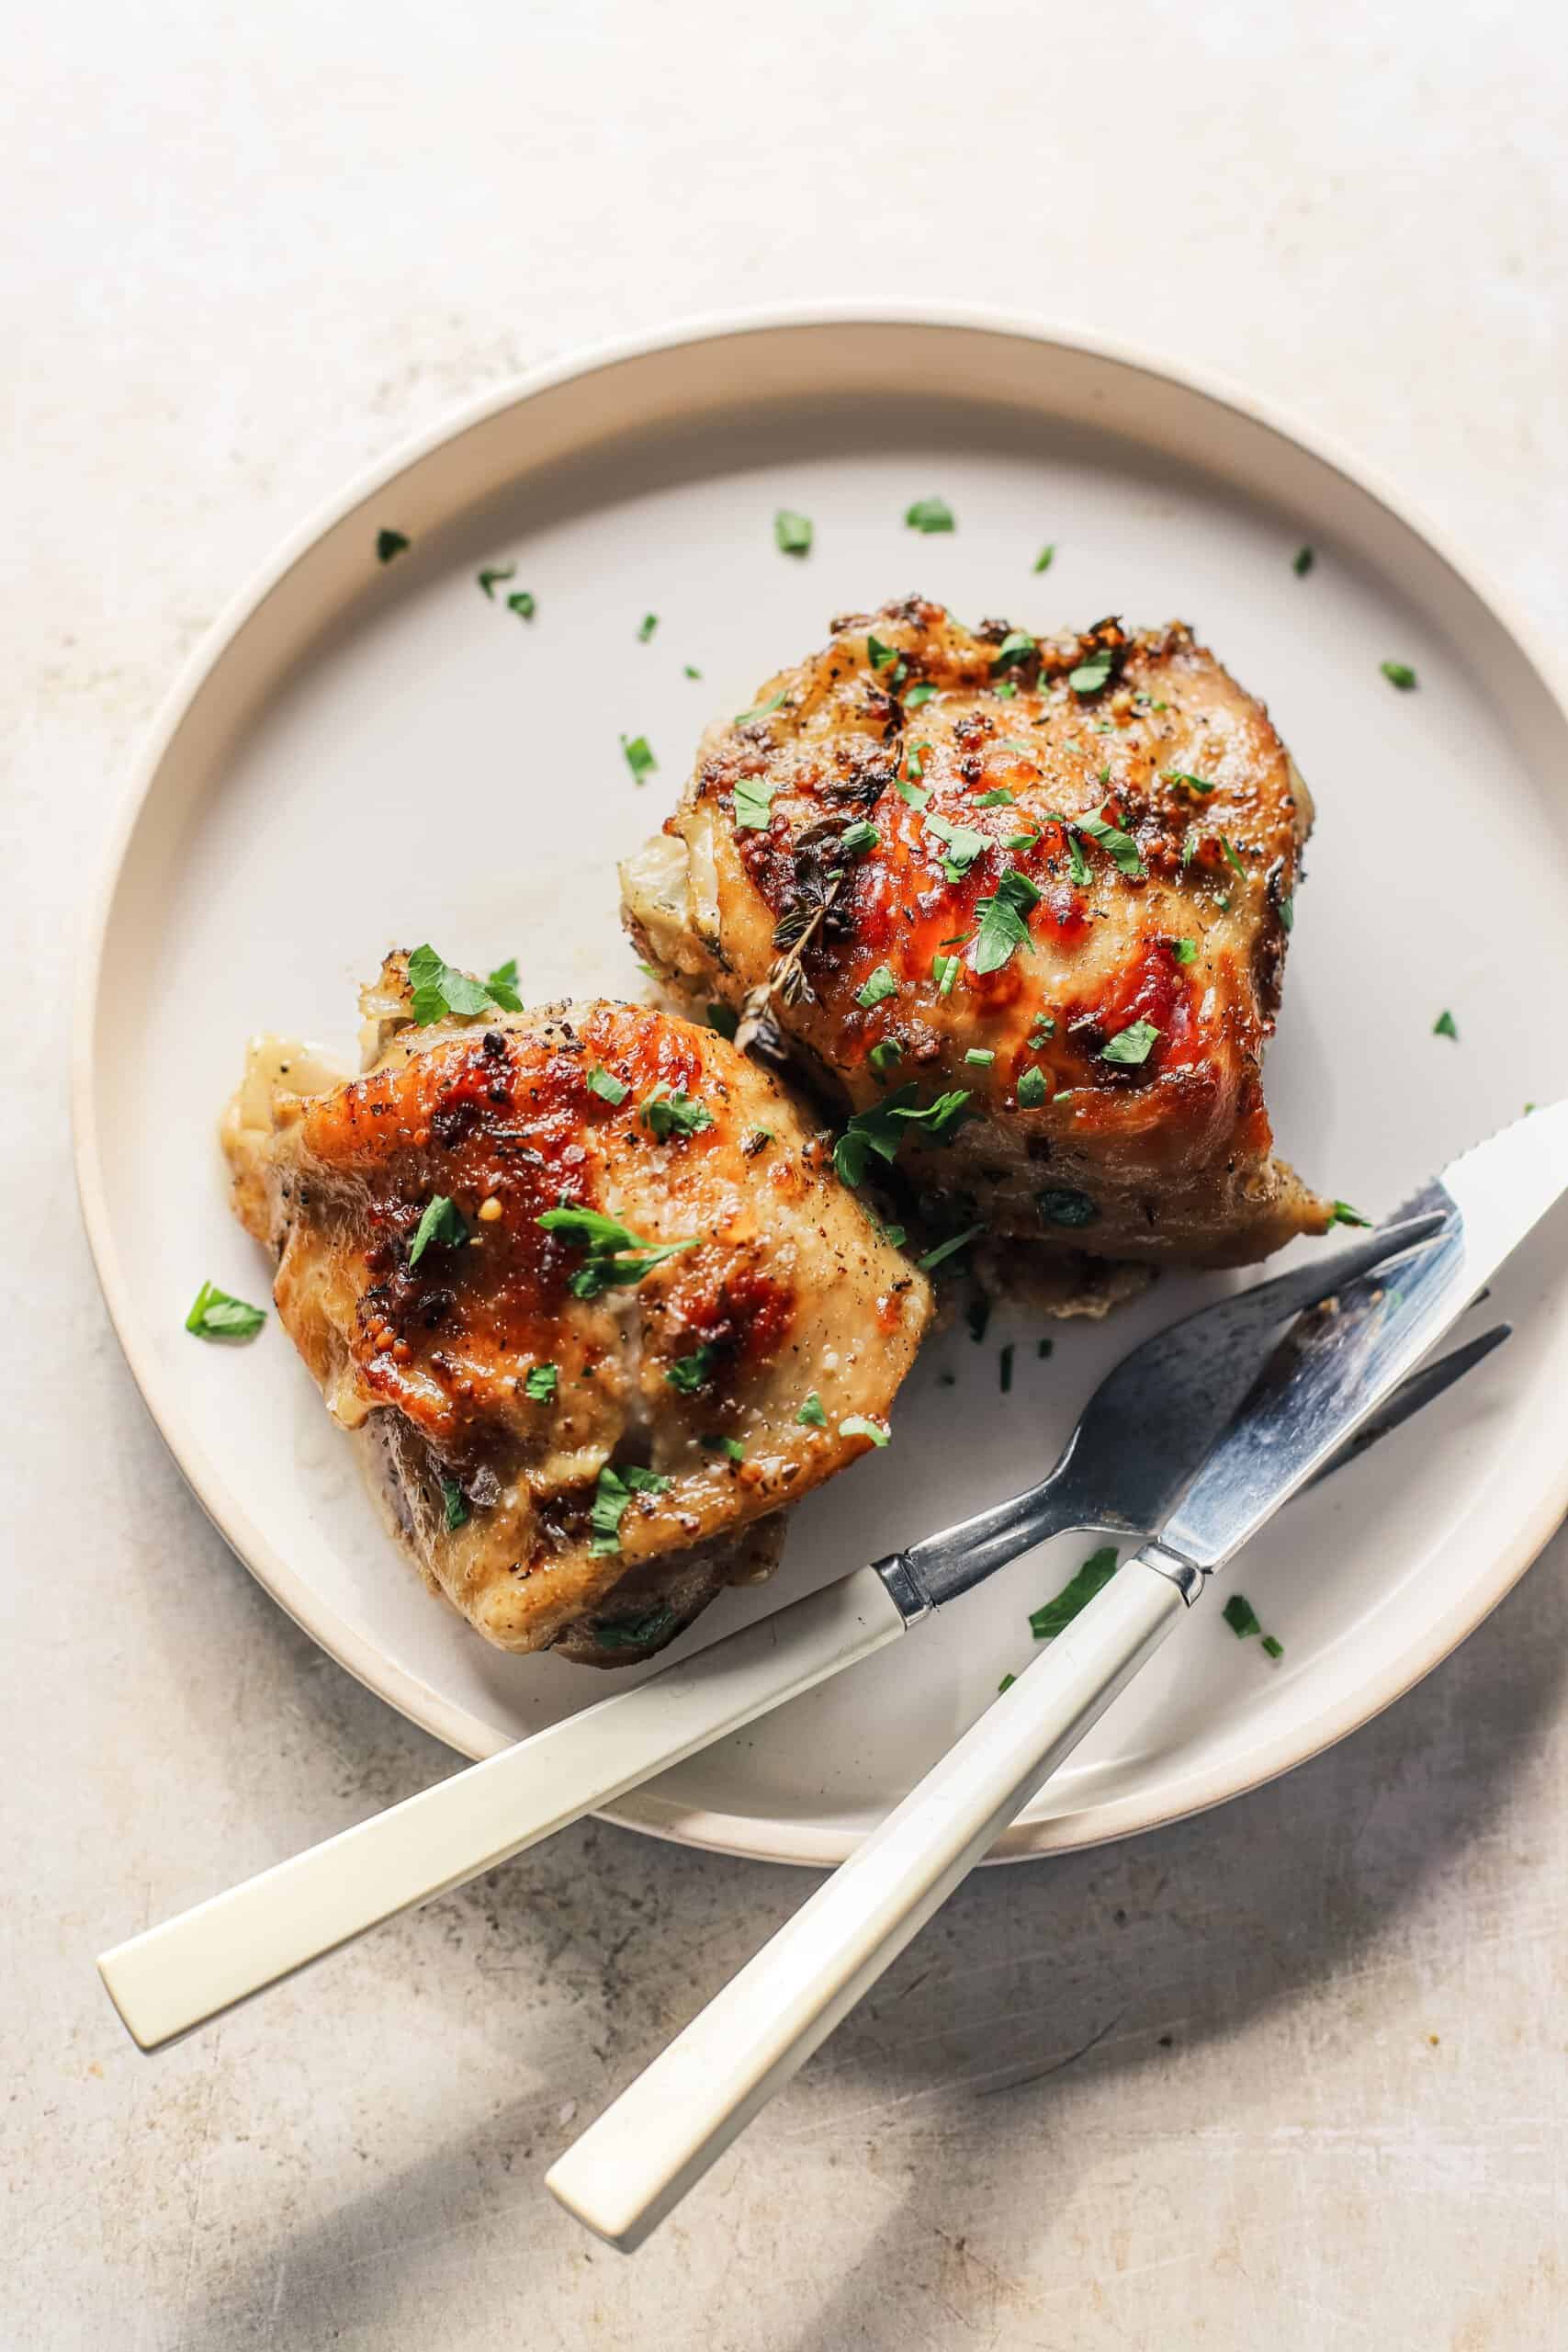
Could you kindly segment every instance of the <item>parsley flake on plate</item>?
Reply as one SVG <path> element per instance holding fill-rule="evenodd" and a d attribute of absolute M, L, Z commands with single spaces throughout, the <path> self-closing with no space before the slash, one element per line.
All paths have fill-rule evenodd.
<path fill-rule="evenodd" d="M 1056 551 L 1055 543 L 1048 543 L 1041 550 L 1032 567 L 1034 574 L 1043 573 L 1050 569 Z"/>
<path fill-rule="evenodd" d="M 640 785 L 648 775 L 657 769 L 658 763 L 646 736 L 641 735 L 629 739 L 624 733 L 619 738 L 625 759 L 635 781 Z"/>
<path fill-rule="evenodd" d="M 186 1331 L 207 1340 L 243 1342 L 253 1340 L 267 1320 L 266 1312 L 225 1292 L 209 1281 L 203 1282 L 184 1324 Z"/>
<path fill-rule="evenodd" d="M 712 1114 L 701 1100 L 671 1088 L 668 1081 L 659 1081 L 638 1107 L 638 1117 L 658 1140 L 664 1141 L 676 1134 L 688 1137 L 716 1124 Z"/>
<path fill-rule="evenodd" d="M 381 528 L 377 534 L 376 551 L 378 561 L 384 566 L 408 548 L 412 543 L 408 537 L 396 529 Z"/>
<path fill-rule="evenodd" d="M 1030 1614 L 1029 1622 L 1035 1640 L 1050 1640 L 1060 1634 L 1086 1605 L 1100 1592 L 1117 1569 L 1119 1553 L 1114 1546 L 1103 1546 L 1092 1553 L 1063 1589 L 1049 1601 Z"/>
<path fill-rule="evenodd" d="M 790 555 L 804 556 L 810 551 L 813 539 L 813 525 L 809 518 L 789 510 L 778 510 L 774 517 L 774 539 L 778 550 Z"/>
<path fill-rule="evenodd" d="M 955 519 L 951 509 L 942 498 L 932 497 L 916 501 L 906 510 L 904 520 L 907 526 L 927 535 L 953 532 L 955 528 Z"/>
<path fill-rule="evenodd" d="M 511 564 L 505 566 L 483 568 L 477 573 L 477 581 L 488 600 L 494 602 L 494 590 L 497 583 L 513 578 L 517 566 Z"/>
<path fill-rule="evenodd" d="M 1434 1024 L 1432 1035 L 1458 1041 L 1459 1034 L 1454 1018 L 1450 1011 L 1445 1009 L 1439 1015 Z"/>
<path fill-rule="evenodd" d="M 1304 577 L 1313 570 L 1315 560 L 1314 549 L 1309 545 L 1302 545 L 1292 560 L 1292 570 L 1297 577 Z"/>
<path fill-rule="evenodd" d="M 874 969 L 856 995 L 855 1003 L 863 1010 L 873 1009 L 875 1005 L 898 993 L 898 982 L 888 966 L 881 965 Z"/>
<path fill-rule="evenodd" d="M 585 1261 L 571 1277 L 570 1287 L 576 1297 L 590 1301 L 607 1289 L 632 1286 L 664 1261 L 700 1246 L 696 1237 L 662 1246 L 647 1242 L 617 1220 L 592 1209 L 562 1205 L 541 1214 L 535 1221 L 543 1228 L 585 1251 Z"/>
<path fill-rule="evenodd" d="M 526 621 L 532 621 L 536 615 L 536 599 L 531 592 L 520 591 L 508 594 L 506 601 L 507 609 Z"/>
<path fill-rule="evenodd" d="M 450 1197 L 435 1194 L 425 1206 L 409 1247 L 407 1263 L 412 1271 L 430 1246 L 455 1248 L 464 1243 L 468 1237 L 466 1223 Z"/>
<path fill-rule="evenodd" d="M 689 680 L 700 680 L 702 676 L 701 671 L 690 663 L 683 665 L 683 675 Z"/>
<path fill-rule="evenodd" d="M 545 1404 L 554 1402 L 558 1389 L 559 1369 L 555 1363 L 541 1363 L 531 1367 L 525 1378 L 524 1392 L 529 1401 Z"/>
<path fill-rule="evenodd" d="M 647 613 L 642 620 L 637 630 L 637 642 L 644 643 L 649 641 L 654 635 L 658 626 L 658 616 L 652 613 Z"/>
<path fill-rule="evenodd" d="M 1372 1221 L 1343 1200 L 1336 1200 L 1333 1204 L 1329 1223 L 1330 1227 L 1341 1224 L 1355 1227 L 1370 1227 Z"/>
<path fill-rule="evenodd" d="M 1005 1395 L 1011 1392 L 1016 1348 L 1015 1343 L 1010 1342 L 1003 1346 L 999 1351 L 999 1383 L 1000 1392 Z"/>
<path fill-rule="evenodd" d="M 1417 685 L 1417 676 L 1413 667 L 1398 661 L 1386 660 L 1380 664 L 1381 673 L 1400 691 L 1410 691 Z"/>
<path fill-rule="evenodd" d="M 1261 1624 L 1250 1604 L 1241 1593 L 1235 1593 L 1227 1599 L 1223 1611 L 1224 1621 L 1238 1639 L 1245 1639 L 1262 1633 Z"/>
<path fill-rule="evenodd" d="M 675 1623 L 675 1611 L 666 1604 L 660 1605 L 639 1618 L 615 1620 L 595 1623 L 592 1635 L 597 1646 L 614 1648 L 644 1648 L 660 1637 Z"/>

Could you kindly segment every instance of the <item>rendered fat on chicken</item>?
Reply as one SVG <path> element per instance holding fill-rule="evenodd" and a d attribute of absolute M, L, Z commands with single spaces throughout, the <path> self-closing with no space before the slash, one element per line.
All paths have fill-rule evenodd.
<path fill-rule="evenodd" d="M 930 1317 L 930 1287 L 862 1214 L 780 1088 L 717 1034 L 653 1011 L 604 1001 L 415 1023 L 403 957 L 392 958 L 367 999 L 368 1070 L 352 1081 L 300 1061 L 297 1049 L 259 1039 L 223 1127 L 238 1216 L 277 1255 L 275 1303 L 336 1420 L 370 1442 L 397 1531 L 426 1577 L 491 1643 L 518 1652 L 552 1646 L 584 1663 L 626 1665 L 663 1645 L 728 1583 L 757 1581 L 777 1562 L 784 1507 L 874 1444 Z"/>
<path fill-rule="evenodd" d="M 1082 635 L 1042 641 L 997 621 L 969 631 L 936 605 L 915 598 L 839 622 L 822 652 L 767 682 L 753 710 L 709 731 L 679 808 L 659 837 L 623 868 L 624 912 L 633 935 L 675 989 L 726 1001 L 744 1016 L 740 1042 L 772 1034 L 849 1117 L 838 1167 L 852 1185 L 897 1170 L 954 1228 L 978 1225 L 1017 1261 L 1019 1239 L 1111 1261 L 1246 1263 L 1330 1222 L 1332 1209 L 1273 1156 L 1259 1067 L 1276 1012 L 1311 798 L 1265 711 L 1179 624 L 1134 636 L 1111 620 Z"/>

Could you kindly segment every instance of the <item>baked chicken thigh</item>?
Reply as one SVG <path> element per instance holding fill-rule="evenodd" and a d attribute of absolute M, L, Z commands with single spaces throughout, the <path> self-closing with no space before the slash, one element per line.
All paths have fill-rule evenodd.
<path fill-rule="evenodd" d="M 1043 641 L 998 621 L 969 631 L 936 605 L 915 598 L 839 622 L 821 652 L 767 681 L 752 711 L 708 731 L 681 804 L 660 836 L 623 867 L 624 913 L 634 937 L 672 988 L 735 1009 L 743 1043 L 773 1040 L 848 1118 L 837 1165 L 851 1186 L 897 1170 L 955 1227 L 1113 1261 L 1245 1263 L 1329 1222 L 1333 1212 L 1273 1156 L 1259 1063 L 1274 1022 L 1311 800 L 1266 712 L 1179 624 L 1136 635 L 1108 620 L 1081 635 Z"/>
<path fill-rule="evenodd" d="M 241 1221 L 276 1254 L 276 1308 L 338 1421 L 371 1442 L 398 1532 L 426 1577 L 491 1643 L 519 1652 L 550 1646 L 597 1665 L 625 1665 L 663 1645 L 726 1584 L 765 1577 L 782 1544 L 781 1510 L 874 1443 L 931 1314 L 928 1283 L 861 1213 L 781 1089 L 720 1035 L 666 1014 L 614 1002 L 456 1014 L 411 990 L 406 958 L 393 956 L 368 994 L 367 1074 L 336 1081 L 272 1041 L 258 1041 L 222 1130 Z"/>

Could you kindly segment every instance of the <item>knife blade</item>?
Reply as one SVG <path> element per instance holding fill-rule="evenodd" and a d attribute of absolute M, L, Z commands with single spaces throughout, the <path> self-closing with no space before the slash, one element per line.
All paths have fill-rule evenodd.
<path fill-rule="evenodd" d="M 1385 1279 L 1303 1315 L 1270 1359 L 1235 1419 L 1205 1458 L 1158 1533 L 1158 1547 L 1206 1576 L 1228 1562 L 1385 1400 L 1568 1188 L 1568 1102 L 1528 1115 L 1457 1159 L 1410 1208 L 1440 1210 L 1446 1222 L 1427 1248 L 1390 1269 Z"/>

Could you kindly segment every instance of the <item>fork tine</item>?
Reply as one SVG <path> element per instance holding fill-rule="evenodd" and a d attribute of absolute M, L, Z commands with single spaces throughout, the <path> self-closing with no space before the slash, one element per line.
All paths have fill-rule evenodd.
<path fill-rule="evenodd" d="M 1300 1491 L 1306 1492 L 1340 1470 L 1453 1385 L 1511 1336 L 1513 1326 L 1504 1322 L 1478 1335 L 1429 1365 L 1419 1368 L 1395 1390 L 1382 1411 L 1347 1440 Z"/>

